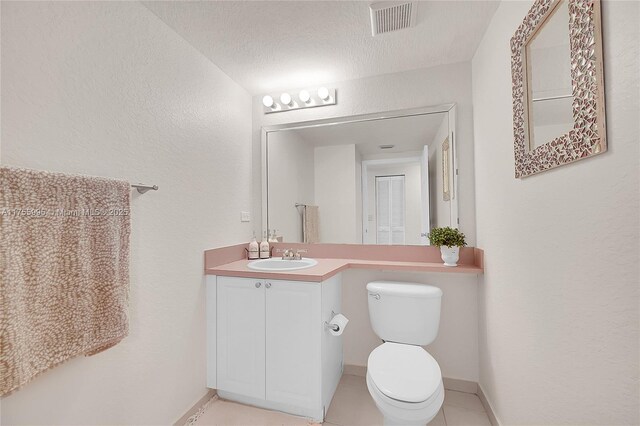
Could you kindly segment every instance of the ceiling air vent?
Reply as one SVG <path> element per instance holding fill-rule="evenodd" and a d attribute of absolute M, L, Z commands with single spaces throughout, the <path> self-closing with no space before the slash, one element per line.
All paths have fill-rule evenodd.
<path fill-rule="evenodd" d="M 417 1 L 405 2 L 387 2 L 381 2 L 370 4 L 370 13 L 372 29 L 372 35 L 374 36 L 411 27 L 415 25 L 417 12 Z"/>

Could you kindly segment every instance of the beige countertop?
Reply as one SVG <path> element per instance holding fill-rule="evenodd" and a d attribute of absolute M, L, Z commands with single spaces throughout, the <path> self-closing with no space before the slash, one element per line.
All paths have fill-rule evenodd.
<path fill-rule="evenodd" d="M 381 260 L 347 259 L 331 258 L 314 258 L 319 264 L 308 268 L 290 271 L 280 271 L 274 272 L 253 270 L 247 266 L 250 260 L 239 260 L 204 269 L 207 275 L 213 275 L 255 278 L 265 278 L 285 280 L 321 282 L 344 270 L 351 268 L 402 271 L 454 273 L 483 274 L 483 268 L 474 264 L 460 264 L 456 267 L 446 267 L 443 263 L 427 262 L 416 262 Z"/>

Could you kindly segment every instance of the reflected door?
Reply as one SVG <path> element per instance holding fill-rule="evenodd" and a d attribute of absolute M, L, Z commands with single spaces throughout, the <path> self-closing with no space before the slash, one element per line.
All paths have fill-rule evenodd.
<path fill-rule="evenodd" d="M 377 244 L 405 244 L 405 175 L 400 176 L 376 176 L 376 207 L 377 215 L 376 236 Z"/>

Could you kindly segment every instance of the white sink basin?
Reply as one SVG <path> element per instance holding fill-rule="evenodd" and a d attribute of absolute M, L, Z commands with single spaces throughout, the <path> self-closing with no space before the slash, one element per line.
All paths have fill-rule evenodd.
<path fill-rule="evenodd" d="M 248 266 L 250 269 L 264 271 L 287 271 L 303 269 L 317 265 L 317 261 L 313 259 L 305 258 L 298 260 L 285 260 L 278 258 L 273 258 L 269 259 L 263 259 L 254 261 L 249 263 Z"/>

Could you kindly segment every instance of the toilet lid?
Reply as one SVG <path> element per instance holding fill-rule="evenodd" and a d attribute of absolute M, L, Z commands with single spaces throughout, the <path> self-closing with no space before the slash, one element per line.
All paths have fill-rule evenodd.
<path fill-rule="evenodd" d="M 442 380 L 441 371 L 435 359 L 427 352 L 419 346 L 386 342 L 373 350 L 368 359 L 368 373 L 376 386 L 383 394 L 396 400 L 415 403 L 427 400 L 436 392 Z"/>

